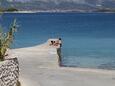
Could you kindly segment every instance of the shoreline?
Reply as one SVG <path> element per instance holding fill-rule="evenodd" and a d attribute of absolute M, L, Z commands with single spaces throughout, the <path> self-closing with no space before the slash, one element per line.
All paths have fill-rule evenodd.
<path fill-rule="evenodd" d="M 115 74 L 115 70 L 113 69 L 114 70 L 110 69 L 111 70 L 107 69 L 103 69 L 93 68 L 89 68 L 75 67 L 63 66 L 59 66 L 57 62 L 57 67 L 58 65 L 60 69 L 71 70 L 76 71 L 89 72 L 99 72 L 97 73 L 101 72 L 100 73 L 104 72 L 105 73 L 110 72 L 114 72 Z M 20 50 L 28 50 L 28 51 L 34 48 L 40 48 L 42 45 L 43 44 L 39 45 L 28 47 L 20 48 L 12 49 L 17 51 Z M 46 50 L 44 48 L 40 50 L 42 51 L 43 49 L 43 51 Z M 57 59 L 59 58 L 57 57 L 56 57 Z M 37 50 L 32 50 L 35 51 Z M 63 64 L 62 63 L 62 65 L 63 65 Z"/>
<path fill-rule="evenodd" d="M 62 66 L 59 66 L 58 64 L 60 63 L 57 63 L 57 67 L 58 66 L 60 67 L 58 68 L 65 69 L 69 69 L 74 71 L 78 70 L 76 71 L 85 71 L 83 72 L 87 71 L 96 72 L 101 72 L 102 74 L 102 70 L 104 72 L 114 72 L 115 74 L 115 69 L 103 69 L 99 68 L 101 69 L 97 68 L 91 68 L 85 67 L 87 68 L 80 67 L 76 67 L 72 66 L 74 67 L 70 66 L 64 66 L 62 63 Z M 13 51 L 17 50 L 15 51 L 27 50 L 28 51 L 34 49 L 33 52 L 38 50 L 36 49 L 39 48 L 37 49 L 41 48 L 40 52 L 41 51 L 45 51 L 45 48 L 46 50 L 47 51 L 46 47 L 47 48 L 49 48 L 47 45 L 47 43 L 45 43 L 43 44 L 41 44 L 33 46 L 28 47 L 18 48 L 12 49 Z M 53 50 L 55 53 L 56 51 L 56 49 L 54 48 L 50 49 Z M 57 60 L 58 58 L 58 54 L 56 58 Z M 43 46 L 45 45 L 47 46 Z M 55 54 L 57 54 L 56 52 Z"/>
<path fill-rule="evenodd" d="M 76 67 L 72 66 L 74 67 L 70 66 L 64 66 L 62 63 L 62 66 L 59 66 L 58 64 L 60 63 L 57 63 L 57 67 L 58 65 L 59 67 L 59 68 L 64 69 L 68 69 L 72 70 L 70 69 L 75 70 L 76 70 L 80 71 L 78 70 L 83 71 L 87 71 L 100 72 L 98 71 L 103 72 L 101 71 L 108 72 L 115 72 L 115 69 L 103 69 L 99 68 L 101 69 L 97 68 L 91 68 L 85 67 L 87 68 L 80 67 Z M 29 51 L 33 49 L 34 49 L 33 52 L 38 50 L 37 49 L 37 48 L 41 48 L 40 52 L 41 51 L 45 51 L 46 48 L 50 48 L 47 46 L 43 46 L 48 44 L 46 43 L 42 44 L 36 45 L 35 46 L 25 47 L 12 49 L 13 51 L 17 50 L 16 51 L 26 50 Z M 52 50 L 56 53 L 54 54 L 57 54 L 56 51 L 56 49 L 54 48 L 50 49 Z M 58 55 L 57 55 L 56 59 L 58 59 Z"/>
<path fill-rule="evenodd" d="M 80 68 L 62 67 L 60 67 L 58 61 L 58 57 L 57 53 L 56 48 L 52 47 L 49 46 L 47 41 L 46 43 L 39 45 L 31 47 L 26 48 L 14 49 L 13 48 L 12 53 L 15 53 L 16 57 L 18 57 L 19 62 L 20 66 L 20 81 L 22 85 L 27 86 L 114 86 L 115 84 L 115 70 L 108 70 L 98 69 Z"/>
<path fill-rule="evenodd" d="M 34 13 L 84 13 L 82 14 L 89 13 L 97 13 L 97 14 L 99 13 L 103 13 L 107 14 L 111 13 L 115 13 L 115 12 L 79 12 L 67 11 L 16 11 L 12 12 L 0 12 L 1 13 L 13 13 L 11 14 L 16 13 L 22 14 L 25 13 L 29 14 Z"/>
<path fill-rule="evenodd" d="M 66 70 L 78 71 L 83 72 L 90 72 L 95 73 L 106 74 L 110 74 L 115 73 L 115 70 L 110 70 L 102 69 L 90 68 L 86 68 L 74 67 L 76 68 L 70 67 L 59 67 Z"/>

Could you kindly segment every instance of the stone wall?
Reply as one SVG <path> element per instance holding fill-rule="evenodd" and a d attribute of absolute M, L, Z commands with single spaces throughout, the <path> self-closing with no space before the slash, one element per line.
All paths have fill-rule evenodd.
<path fill-rule="evenodd" d="M 16 86 L 16 84 L 19 78 L 19 66 L 18 59 L 16 58 L 10 58 L 12 59 L 8 59 L 2 62 L 0 62 L 0 86 Z"/>

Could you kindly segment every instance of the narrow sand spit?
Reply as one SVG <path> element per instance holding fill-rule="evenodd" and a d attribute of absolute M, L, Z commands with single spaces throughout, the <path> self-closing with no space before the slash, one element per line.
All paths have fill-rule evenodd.
<path fill-rule="evenodd" d="M 56 51 L 56 49 L 52 47 L 49 47 L 47 43 L 43 44 L 38 46 L 25 48 L 15 49 L 11 51 L 17 55 L 18 55 L 18 57 L 20 65 L 20 79 L 22 86 L 115 86 L 115 71 L 113 71 L 93 69 L 76 68 L 60 67 L 58 65 L 58 57 Z"/>

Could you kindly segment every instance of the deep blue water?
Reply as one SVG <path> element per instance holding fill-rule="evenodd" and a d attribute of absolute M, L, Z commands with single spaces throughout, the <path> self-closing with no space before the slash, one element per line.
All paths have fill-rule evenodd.
<path fill-rule="evenodd" d="M 12 13 L 8 13 L 2 15 L 1 23 L 5 30 L 7 30 L 8 27 L 15 17 L 17 20 L 17 22 L 19 26 L 18 32 L 16 33 L 15 42 L 13 48 L 26 47 L 35 45 L 40 44 L 46 41 L 47 39 L 52 38 L 57 38 L 61 37 L 63 41 L 62 54 L 62 61 L 63 65 L 68 66 L 80 67 L 95 68 L 111 69 L 115 69 L 115 14 L 113 13 L 44 13 L 20 14 L 15 13 L 11 14 Z"/>

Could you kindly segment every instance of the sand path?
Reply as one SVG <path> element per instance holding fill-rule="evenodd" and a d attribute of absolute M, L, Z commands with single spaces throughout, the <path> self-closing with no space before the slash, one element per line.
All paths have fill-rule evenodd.
<path fill-rule="evenodd" d="M 22 86 L 115 86 L 115 71 L 99 70 L 95 69 L 91 69 L 75 68 L 62 68 L 58 67 L 58 61 L 57 56 L 56 49 L 51 47 L 48 47 L 47 43 L 41 45 L 33 47 L 23 48 L 13 50 L 13 51 L 18 57 L 20 65 L 20 79 Z"/>

